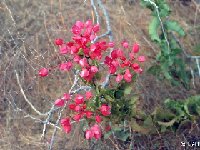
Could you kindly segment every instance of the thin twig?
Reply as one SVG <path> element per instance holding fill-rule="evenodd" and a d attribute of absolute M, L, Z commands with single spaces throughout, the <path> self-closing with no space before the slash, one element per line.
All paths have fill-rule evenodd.
<path fill-rule="evenodd" d="M 100 21 L 99 16 L 95 3 L 94 5 L 94 0 L 91 0 L 91 6 L 93 7 L 96 17 L 96 21 L 98 25 L 99 23 L 99 19 Z"/>
<path fill-rule="evenodd" d="M 100 8 L 103 12 L 105 18 L 107 30 L 107 32 L 101 36 L 99 37 L 103 37 L 107 35 L 109 36 L 109 41 L 112 42 L 113 41 L 113 37 L 110 23 L 110 19 L 107 11 L 102 3 L 102 1 L 101 0 L 97 0 L 98 4 L 100 7 Z M 110 78 L 110 74 L 109 73 L 106 77 L 105 81 L 102 83 L 102 88 L 105 88 L 108 84 Z M 110 52 L 109 56 L 110 54 L 111 56 L 111 53 L 113 49 L 111 49 Z"/>
<path fill-rule="evenodd" d="M 23 96 L 25 100 L 36 113 L 41 116 L 47 116 L 47 113 L 42 113 L 36 109 L 33 105 L 28 99 L 26 96 L 24 91 L 21 85 L 19 78 L 19 76 L 16 70 L 14 70 L 15 72 L 16 77 L 17 81 L 18 84 L 20 89 L 21 93 Z"/>

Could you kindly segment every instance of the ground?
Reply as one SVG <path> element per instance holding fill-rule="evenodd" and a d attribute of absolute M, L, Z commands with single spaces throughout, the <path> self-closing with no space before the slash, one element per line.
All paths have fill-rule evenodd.
<path fill-rule="evenodd" d="M 53 131 L 50 126 L 45 139 L 41 139 L 43 124 L 30 118 L 23 112 L 18 109 L 22 109 L 29 114 L 36 115 L 25 101 L 23 96 L 20 91 L 16 76 L 16 71 L 19 75 L 21 84 L 28 98 L 39 111 L 45 112 L 50 108 L 52 102 L 63 93 L 68 90 L 71 84 L 72 77 L 70 73 L 66 74 L 57 72 L 52 73 L 47 79 L 38 78 L 37 71 L 42 67 L 54 66 L 58 61 L 57 49 L 53 43 L 54 39 L 59 37 L 69 39 L 71 35 L 70 28 L 76 20 L 80 20 L 95 19 L 89 0 L 73 0 L 61 0 L 57 1 L 53 0 L 37 0 L 33 1 L 21 0 L 2 0 L 0 3 L 0 81 L 1 88 L 0 93 L 0 150 L 23 150 L 46 149 Z M 108 1 L 104 0 L 104 4 L 108 10 L 111 20 L 111 27 L 113 31 L 114 39 L 118 42 L 126 39 L 130 42 L 137 42 L 141 45 L 142 51 L 148 58 L 148 63 L 143 67 L 147 69 L 151 65 L 156 54 L 159 50 L 157 46 L 150 40 L 148 33 L 148 25 L 151 18 L 150 13 L 147 9 L 141 7 L 138 0 L 112 0 Z M 135 88 L 140 95 L 141 102 L 146 112 L 151 112 L 157 106 L 163 103 L 166 98 L 179 99 L 183 99 L 193 95 L 200 94 L 200 77 L 195 77 L 195 84 L 191 83 L 191 87 L 189 90 L 181 86 L 176 87 L 172 86 L 166 81 L 160 81 L 155 76 L 145 73 L 139 77 Z M 183 27 L 187 35 L 180 40 L 189 55 L 200 55 L 199 51 L 195 49 L 196 45 L 200 44 L 200 32 L 199 28 L 200 24 L 200 5 L 197 0 L 187 1 L 169 0 L 172 11 L 171 18 L 177 20 Z M 181 141 L 185 139 L 190 140 L 200 140 L 198 136 L 200 132 L 197 125 L 193 128 L 177 135 L 170 133 L 154 135 L 142 135 L 135 132 L 133 136 L 135 149 L 181 149 Z M 127 143 L 123 143 L 119 141 L 113 141 L 105 140 L 101 142 L 86 142 L 83 137 L 80 127 L 76 126 L 71 135 L 67 135 L 61 131 L 58 132 L 53 149 L 63 150 L 64 149 L 115 149 L 117 144 L 120 149 L 125 149 Z M 100 16 L 102 23 L 102 32 L 105 32 L 105 21 L 102 13 L 100 11 Z M 191 66 L 196 63 L 191 62 Z"/>

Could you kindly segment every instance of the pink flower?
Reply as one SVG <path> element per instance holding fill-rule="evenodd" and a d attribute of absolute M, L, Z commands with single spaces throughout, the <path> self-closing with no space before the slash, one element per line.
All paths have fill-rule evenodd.
<path fill-rule="evenodd" d="M 118 57 L 118 55 L 117 50 L 113 50 L 111 53 L 112 60 L 113 59 L 119 58 Z"/>
<path fill-rule="evenodd" d="M 79 63 L 80 59 L 81 59 L 79 55 L 75 55 L 73 61 L 77 63 Z"/>
<path fill-rule="evenodd" d="M 87 81 L 92 81 L 90 80 L 94 77 L 94 73 L 90 72 L 88 76 L 82 77 Z"/>
<path fill-rule="evenodd" d="M 132 50 L 134 53 L 138 53 L 139 51 L 139 47 L 140 49 L 139 44 L 135 43 L 133 46 Z"/>
<path fill-rule="evenodd" d="M 61 107 L 64 106 L 65 101 L 62 99 L 57 99 L 54 103 L 57 107 Z"/>
<path fill-rule="evenodd" d="M 70 110 L 75 110 L 76 104 L 69 104 L 69 106 L 68 106 Z"/>
<path fill-rule="evenodd" d="M 80 49 L 75 46 L 71 46 L 70 48 L 71 50 L 71 54 L 74 54 L 78 53 L 79 50 Z"/>
<path fill-rule="evenodd" d="M 68 133 L 71 131 L 71 127 L 70 118 L 64 118 L 66 119 L 61 119 L 61 124 L 67 134 Z"/>
<path fill-rule="evenodd" d="M 129 60 L 125 60 L 123 63 L 123 65 L 127 67 L 131 65 L 131 62 Z"/>
<path fill-rule="evenodd" d="M 71 70 L 72 66 L 72 63 L 71 62 L 68 62 L 60 64 L 60 68 L 59 66 L 60 70 L 64 71 L 68 71 Z"/>
<path fill-rule="evenodd" d="M 91 129 L 86 130 L 85 134 L 85 138 L 88 140 L 93 138 L 94 137 L 96 139 L 100 139 L 102 134 L 101 131 L 100 127 L 96 124 L 95 125 L 90 128 Z"/>
<path fill-rule="evenodd" d="M 95 39 L 96 37 L 97 36 L 92 34 L 90 37 L 90 39 L 91 41 Z"/>
<path fill-rule="evenodd" d="M 91 118 L 91 117 L 93 113 L 92 112 L 88 110 L 89 111 L 86 111 L 84 112 L 87 118 Z"/>
<path fill-rule="evenodd" d="M 94 136 L 94 135 L 93 131 L 89 130 L 86 130 L 85 134 L 85 138 L 88 140 L 92 139 Z"/>
<path fill-rule="evenodd" d="M 80 34 L 81 32 L 81 27 L 80 29 L 77 25 L 73 25 L 71 29 L 71 32 L 76 35 Z"/>
<path fill-rule="evenodd" d="M 143 72 L 142 68 L 138 68 L 138 69 L 133 70 L 137 73 L 141 74 Z"/>
<path fill-rule="evenodd" d="M 105 104 L 102 104 L 101 108 L 100 106 L 100 110 L 102 114 L 102 115 L 107 116 L 109 116 L 111 113 L 111 107 Z"/>
<path fill-rule="evenodd" d="M 54 45 L 62 45 L 63 44 L 63 40 L 58 38 L 59 39 L 55 39 L 54 43 L 56 44 Z"/>
<path fill-rule="evenodd" d="M 105 131 L 107 131 L 107 132 L 111 130 L 111 126 L 110 125 L 106 125 L 105 127 Z"/>
<path fill-rule="evenodd" d="M 39 71 L 39 76 L 43 77 L 47 76 L 49 72 L 47 68 L 41 68 Z"/>
<path fill-rule="evenodd" d="M 93 95 L 92 96 L 92 92 L 88 91 L 85 93 L 85 95 L 87 100 L 91 99 Z"/>
<path fill-rule="evenodd" d="M 80 21 L 76 21 L 76 26 L 81 29 L 85 28 L 84 27 L 84 23 Z"/>
<path fill-rule="evenodd" d="M 119 74 L 118 74 L 116 78 L 116 82 L 119 82 L 117 83 L 121 82 L 122 78 L 123 80 L 123 75 Z"/>
<path fill-rule="evenodd" d="M 111 63 L 113 66 L 118 67 L 119 65 L 119 61 L 117 60 L 113 60 Z"/>
<path fill-rule="evenodd" d="M 88 70 L 84 68 L 85 69 L 82 69 L 81 73 L 80 71 L 80 75 L 81 77 L 85 77 L 89 76 L 89 71 Z"/>
<path fill-rule="evenodd" d="M 87 105 L 84 103 L 81 107 L 83 110 L 87 108 Z"/>
<path fill-rule="evenodd" d="M 124 57 L 125 57 L 123 51 L 120 49 L 118 49 L 117 52 L 118 58 L 120 58 L 120 59 Z"/>
<path fill-rule="evenodd" d="M 62 119 L 61 120 L 61 125 L 63 126 L 70 125 L 70 118 L 66 117 L 68 118 Z"/>
<path fill-rule="evenodd" d="M 110 64 L 112 60 L 110 57 L 106 56 L 104 62 L 104 64 L 109 65 L 110 65 Z"/>
<path fill-rule="evenodd" d="M 147 60 L 146 59 L 145 56 L 138 56 L 138 60 L 139 62 L 143 62 Z"/>
<path fill-rule="evenodd" d="M 109 72 L 110 74 L 114 74 L 116 71 L 116 67 L 114 65 L 110 65 L 109 68 Z"/>
<path fill-rule="evenodd" d="M 69 47 L 65 45 L 62 45 L 59 50 L 59 53 L 63 55 L 68 53 L 69 51 Z"/>
<path fill-rule="evenodd" d="M 96 33 L 99 32 L 100 28 L 99 24 L 97 24 L 93 26 L 93 30 L 95 34 Z"/>
<path fill-rule="evenodd" d="M 90 37 L 90 36 L 92 32 L 92 26 L 88 26 L 85 30 L 83 34 L 84 37 Z"/>
<path fill-rule="evenodd" d="M 94 52 L 96 49 L 97 48 L 95 44 L 92 44 L 90 47 L 91 52 Z"/>
<path fill-rule="evenodd" d="M 95 125 L 91 127 L 91 130 L 94 134 L 94 138 L 96 139 L 100 139 L 101 137 L 101 130 L 99 126 L 100 125 L 95 124 Z"/>
<path fill-rule="evenodd" d="M 87 28 L 91 26 L 92 25 L 92 21 L 91 20 L 87 20 L 85 23 L 85 27 Z"/>
<path fill-rule="evenodd" d="M 82 117 L 82 114 L 75 114 L 73 117 L 74 120 L 78 122 L 79 122 Z"/>
<path fill-rule="evenodd" d="M 103 120 L 102 119 L 99 115 L 96 115 L 95 118 L 96 122 L 99 123 Z"/>
<path fill-rule="evenodd" d="M 129 58 L 132 60 L 136 59 L 135 58 L 134 54 L 135 56 L 135 54 L 131 52 L 130 54 L 129 52 Z"/>
<path fill-rule="evenodd" d="M 62 99 L 67 100 L 67 101 L 71 99 L 71 95 L 67 93 L 65 93 L 64 92 L 63 97 Z"/>
<path fill-rule="evenodd" d="M 87 59 L 85 58 L 79 60 L 79 65 L 80 63 L 81 67 L 87 67 L 88 65 Z"/>
<path fill-rule="evenodd" d="M 123 41 L 122 44 L 122 45 L 124 48 L 128 48 L 129 46 L 129 45 L 127 41 Z"/>
<path fill-rule="evenodd" d="M 135 63 L 133 63 L 131 67 L 132 67 L 133 70 L 136 70 L 140 68 L 139 64 Z"/>
<path fill-rule="evenodd" d="M 90 71 L 94 73 L 98 72 L 98 68 L 95 66 L 91 66 L 90 70 L 92 70 Z"/>
<path fill-rule="evenodd" d="M 84 97 L 82 95 L 78 95 L 74 98 L 76 99 L 74 100 L 77 105 L 85 103 L 84 102 Z"/>
<path fill-rule="evenodd" d="M 67 126 L 63 126 L 64 130 L 66 133 L 70 133 L 71 129 L 71 125 Z"/>
<path fill-rule="evenodd" d="M 112 48 L 115 46 L 114 42 L 109 42 L 108 45 L 111 49 Z"/>
<path fill-rule="evenodd" d="M 132 74 L 131 74 L 129 69 L 126 69 L 124 76 L 124 80 L 127 82 L 131 82 L 132 78 Z"/>
<path fill-rule="evenodd" d="M 76 105 L 74 109 L 76 112 L 82 111 L 81 110 L 81 106 L 80 105 Z"/>

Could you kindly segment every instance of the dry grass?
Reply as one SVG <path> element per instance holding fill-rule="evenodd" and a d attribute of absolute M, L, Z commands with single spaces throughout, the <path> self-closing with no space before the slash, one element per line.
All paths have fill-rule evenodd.
<path fill-rule="evenodd" d="M 57 37 L 64 37 L 67 41 L 70 37 L 70 26 L 77 20 L 81 20 L 85 21 L 89 18 L 94 18 L 91 7 L 88 0 L 84 4 L 84 1 L 58 0 L 26 1 L 28 0 L 2 0 L 0 4 L 0 84 L 1 88 L 0 93 L 0 150 L 24 150 L 45 149 L 50 141 L 52 131 L 50 126 L 45 139 L 41 140 L 40 138 L 43 128 L 42 124 L 25 116 L 23 112 L 18 112 L 9 104 L 14 101 L 18 107 L 23 109 L 28 113 L 35 115 L 26 102 L 20 92 L 14 71 L 15 70 L 20 74 L 20 81 L 27 97 L 39 111 L 46 112 L 50 107 L 52 102 L 63 93 L 67 91 L 72 83 L 70 74 L 64 74 L 56 71 L 52 72 L 50 76 L 44 79 L 37 78 L 37 70 L 42 67 L 54 66 L 62 59 L 56 54 L 57 50 L 52 41 Z M 148 68 L 159 49 L 156 45 L 151 42 L 148 35 L 148 25 L 150 18 L 149 11 L 141 8 L 138 0 L 133 2 L 122 0 L 114 0 L 112 1 L 104 1 L 111 18 L 111 23 L 114 35 L 114 39 L 119 42 L 125 39 L 131 42 L 137 42 L 141 45 L 142 49 L 141 53 L 145 53 L 149 58 L 149 63 L 143 67 Z M 144 73 L 138 80 L 136 85 L 136 90 L 141 93 L 141 99 L 147 112 L 150 112 L 166 98 L 185 98 L 191 95 L 200 94 L 200 88 L 199 79 L 196 79 L 196 87 L 188 91 L 181 87 L 173 87 L 164 82 L 158 80 L 153 76 Z M 179 21 L 183 26 L 188 34 L 185 38 L 180 40 L 191 55 L 194 45 L 199 44 L 200 32 L 199 28 L 200 24 L 200 15 L 199 6 L 192 1 L 188 6 L 184 6 L 178 1 L 170 1 L 172 8 L 172 18 Z M 109 140 L 95 143 L 89 143 L 84 140 L 81 132 L 79 126 L 75 126 L 72 135 L 67 135 L 60 131 L 58 132 L 55 143 L 54 148 L 59 150 L 68 149 L 114 149 L 115 145 Z M 159 136 L 144 136 L 135 134 L 133 138 L 135 141 L 135 149 L 164 149 L 163 142 L 166 149 L 179 149 L 180 141 L 183 140 L 183 136 L 179 137 L 173 134 Z M 102 30 L 105 31 L 105 23 L 103 19 L 103 15 L 100 11 L 102 22 Z M 124 150 L 123 143 L 118 146 Z M 159 148 L 153 148 L 157 143 Z M 143 144 L 142 140 L 148 141 Z"/>

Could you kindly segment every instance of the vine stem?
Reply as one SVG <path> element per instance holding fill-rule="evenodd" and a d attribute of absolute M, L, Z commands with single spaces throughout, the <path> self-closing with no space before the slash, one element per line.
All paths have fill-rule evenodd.
<path fill-rule="evenodd" d="M 156 11 L 157 16 L 160 22 L 161 27 L 165 40 L 167 44 L 168 50 L 168 54 L 170 54 L 170 45 L 168 40 L 167 35 L 165 31 L 163 23 L 161 18 L 160 15 L 158 8 L 159 8 L 156 4 L 156 3 L 150 0 L 145 0 L 143 1 L 148 2 L 152 5 L 153 5 Z"/>

